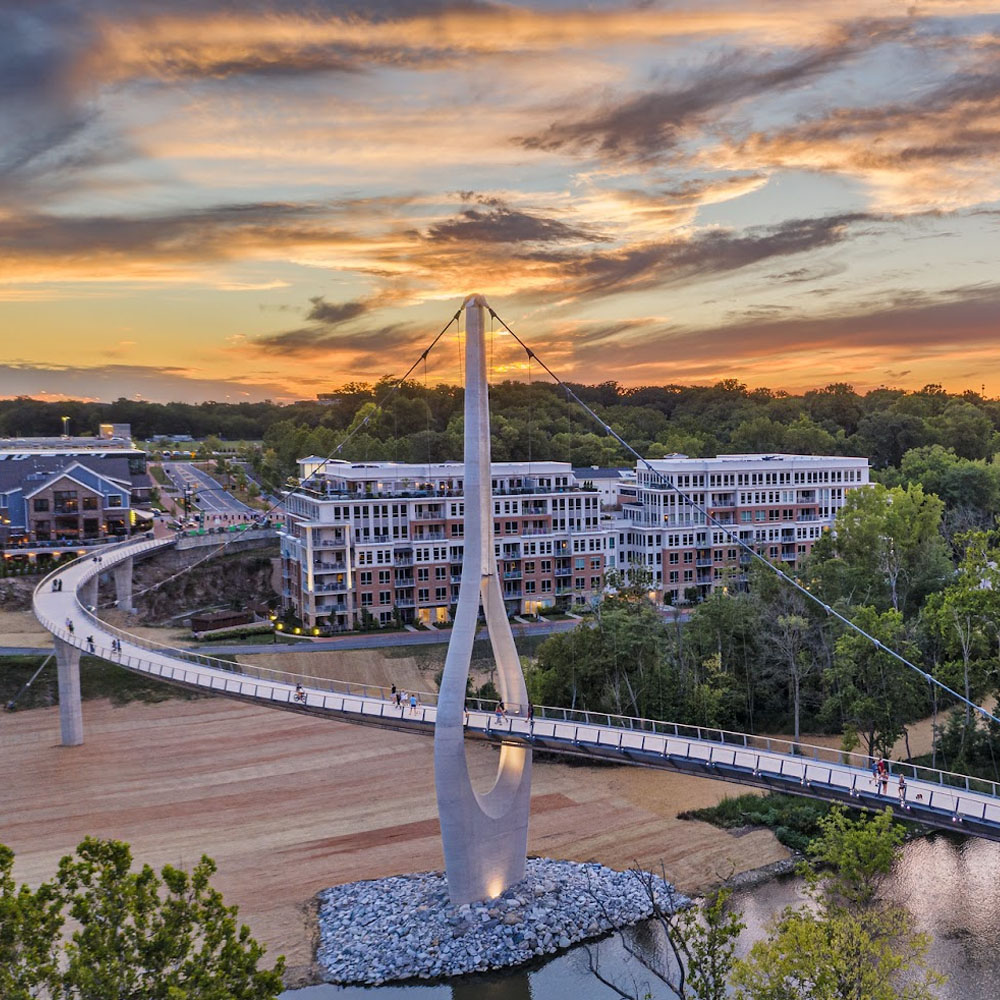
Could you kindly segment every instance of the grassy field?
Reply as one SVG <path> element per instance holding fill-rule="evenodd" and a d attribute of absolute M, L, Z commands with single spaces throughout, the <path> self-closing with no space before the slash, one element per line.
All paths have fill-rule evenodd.
<path fill-rule="evenodd" d="M 153 703 L 174 698 L 191 698 L 199 696 L 163 682 L 124 670 L 120 667 L 93 657 L 82 656 L 80 665 L 81 697 L 85 700 L 108 698 L 113 704 L 121 705 L 136 701 Z M 7 705 L 19 692 L 45 660 L 45 656 L 0 656 L 0 704 Z M 58 703 L 56 662 L 53 656 L 38 677 L 17 701 L 17 710 L 52 706 Z"/>

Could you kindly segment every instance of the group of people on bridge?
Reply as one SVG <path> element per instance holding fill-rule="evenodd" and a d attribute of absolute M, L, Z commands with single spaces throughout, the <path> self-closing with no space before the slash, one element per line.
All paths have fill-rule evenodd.
<path fill-rule="evenodd" d="M 873 784 L 882 795 L 889 795 L 890 765 L 881 754 L 872 765 L 872 778 Z M 906 789 L 906 783 L 904 775 L 900 773 L 898 777 L 897 788 L 898 799 L 901 807 L 905 807 Z"/>

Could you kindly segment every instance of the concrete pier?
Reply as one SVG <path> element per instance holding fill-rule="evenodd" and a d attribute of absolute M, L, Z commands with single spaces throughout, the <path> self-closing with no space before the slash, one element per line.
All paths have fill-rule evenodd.
<path fill-rule="evenodd" d="M 77 591 L 80 602 L 88 609 L 96 609 L 98 601 L 99 574 L 95 573 L 93 576 L 81 583 Z"/>
<path fill-rule="evenodd" d="M 113 573 L 115 587 L 117 608 L 129 614 L 135 610 L 132 601 L 133 558 L 128 558 L 114 566 Z"/>
<path fill-rule="evenodd" d="M 62 746 L 76 746 L 83 744 L 83 727 L 79 669 L 81 650 L 55 637 L 54 642 L 57 666 L 61 736 Z"/>

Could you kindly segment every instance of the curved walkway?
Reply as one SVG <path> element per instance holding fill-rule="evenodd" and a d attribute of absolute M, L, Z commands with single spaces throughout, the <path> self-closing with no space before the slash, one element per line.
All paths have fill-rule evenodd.
<path fill-rule="evenodd" d="M 887 795 L 880 795 L 873 781 L 868 758 L 825 747 L 651 720 L 536 706 L 531 719 L 516 705 L 514 714 L 496 713 L 494 703 L 470 701 L 466 717 L 466 738 L 529 745 L 535 749 L 593 757 L 647 767 L 675 770 L 872 810 L 890 804 L 899 811 L 898 775 L 906 778 L 903 807 L 908 819 L 1000 842 L 1000 796 L 997 783 L 894 761 Z M 135 557 L 176 544 L 173 538 L 125 543 L 79 559 L 50 573 L 36 588 L 32 605 L 39 622 L 61 642 L 129 669 L 191 689 L 211 692 L 278 708 L 382 728 L 432 734 L 436 717 L 435 694 L 417 693 L 417 705 L 396 705 L 387 689 L 266 670 L 160 644 L 113 627 L 96 616 L 96 585 L 99 574 Z M 305 688 L 303 699 L 296 698 L 296 683 Z M 93 595 L 88 607 L 81 598 L 81 592 Z M 55 579 L 61 580 L 61 590 L 52 590 Z"/>

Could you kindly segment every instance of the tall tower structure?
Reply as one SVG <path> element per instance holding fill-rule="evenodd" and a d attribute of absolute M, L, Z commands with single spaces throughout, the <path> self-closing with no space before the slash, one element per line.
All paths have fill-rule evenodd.
<path fill-rule="evenodd" d="M 524 877 L 530 800 L 531 751 L 523 746 L 501 745 L 496 779 L 490 790 L 479 792 L 472 786 L 465 753 L 464 715 L 467 680 L 480 607 L 484 613 L 496 666 L 500 696 L 506 705 L 524 712 L 528 703 L 524 679 L 505 608 L 498 575 L 494 543 L 490 434 L 485 349 L 486 300 L 479 294 L 465 300 L 466 341 L 464 450 L 465 534 L 464 557 L 458 603 L 439 692 L 434 749 L 436 788 L 449 895 L 455 905 L 494 897 Z"/>

